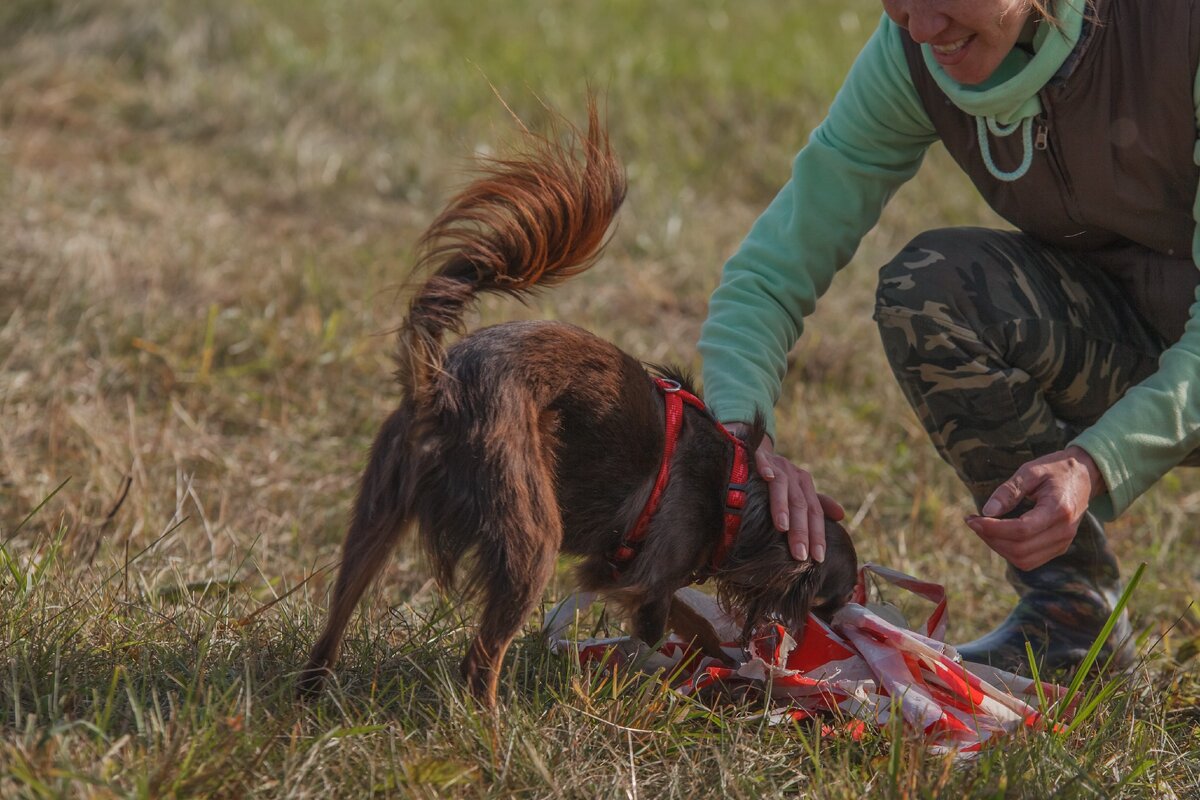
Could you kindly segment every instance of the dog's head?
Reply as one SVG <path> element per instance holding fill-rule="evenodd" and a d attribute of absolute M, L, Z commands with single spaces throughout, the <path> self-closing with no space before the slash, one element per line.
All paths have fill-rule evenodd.
<path fill-rule="evenodd" d="M 743 638 L 747 639 L 755 628 L 772 618 L 782 622 L 790 631 L 802 627 L 810 611 L 827 621 L 834 613 L 848 602 L 856 584 L 858 565 L 856 553 L 851 539 L 841 525 L 829 519 L 825 521 L 826 556 L 824 562 L 794 560 L 789 550 L 786 535 L 775 528 L 770 516 L 767 485 L 759 476 L 752 476 L 738 539 L 726 562 L 714 577 L 722 604 L 731 613 L 744 618 Z"/>

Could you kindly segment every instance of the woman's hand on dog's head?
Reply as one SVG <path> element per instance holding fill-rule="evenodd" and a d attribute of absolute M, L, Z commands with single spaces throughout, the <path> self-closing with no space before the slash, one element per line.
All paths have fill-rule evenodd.
<path fill-rule="evenodd" d="M 790 552 L 795 559 L 803 561 L 811 557 L 818 562 L 823 562 L 826 554 L 824 520 L 826 516 L 838 522 L 846 515 L 841 505 L 829 496 L 817 492 L 811 474 L 775 452 L 771 440 L 765 436 L 755 454 L 757 471 L 769 485 L 771 515 L 777 529 L 787 532 Z M 748 427 L 740 422 L 725 426 L 736 435 L 744 435 Z"/>

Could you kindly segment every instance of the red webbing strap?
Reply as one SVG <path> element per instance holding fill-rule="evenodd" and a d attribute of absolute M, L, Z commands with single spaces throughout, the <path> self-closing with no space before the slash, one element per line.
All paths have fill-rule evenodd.
<path fill-rule="evenodd" d="M 669 478 L 670 461 L 676 445 L 683 420 L 683 395 L 694 398 L 691 394 L 681 390 L 678 383 L 660 378 L 654 378 L 657 388 L 662 392 L 665 406 L 665 430 L 664 451 L 657 477 L 651 493 L 639 516 L 622 541 L 613 557 L 614 567 L 619 569 L 629 562 L 637 553 L 636 547 L 645 537 L 649 523 L 660 502 Z"/>
<path fill-rule="evenodd" d="M 707 412 L 705 404 L 694 395 L 682 389 L 677 382 L 662 378 L 654 378 L 655 384 L 663 395 L 665 410 L 665 436 L 663 456 L 654 486 L 645 506 L 615 552 L 612 561 L 616 574 L 637 555 L 638 547 L 646 535 L 650 521 L 657 509 L 669 479 L 670 464 L 683 423 L 684 403 Z M 734 460 L 727 491 L 723 530 L 710 564 L 710 569 L 715 570 L 724 561 L 737 535 L 746 498 L 746 486 L 749 476 L 749 464 L 744 444 L 721 425 L 715 423 L 724 436 L 734 444 Z"/>
<path fill-rule="evenodd" d="M 750 473 L 745 444 L 728 432 L 724 427 L 719 427 L 734 444 L 734 460 L 731 470 L 727 488 L 723 530 L 723 534 L 710 562 L 710 569 L 714 572 L 723 564 L 738 534 L 747 497 L 747 485 Z"/>

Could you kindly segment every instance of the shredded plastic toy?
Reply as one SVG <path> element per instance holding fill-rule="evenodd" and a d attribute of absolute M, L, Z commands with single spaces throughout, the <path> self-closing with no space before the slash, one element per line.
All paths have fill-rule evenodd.
<path fill-rule="evenodd" d="M 728 664 L 704 655 L 672 637 L 657 651 L 647 652 L 629 638 L 570 640 L 564 636 L 579 614 L 594 602 L 595 596 L 584 592 L 564 599 L 549 612 L 543 630 L 555 652 L 574 653 L 581 663 L 631 667 L 670 679 L 677 691 L 704 701 L 769 693 L 772 720 L 783 721 L 826 715 L 850 721 L 839 729 L 856 737 L 870 724 L 884 726 L 897 711 L 912 730 L 922 731 L 936 750 L 954 750 L 964 754 L 978 751 L 989 740 L 1019 728 L 1043 723 L 1035 681 L 980 664 L 962 663 L 953 647 L 943 642 L 947 607 L 944 587 L 881 566 L 864 565 L 852 601 L 836 613 L 828 625 L 811 615 L 801 638 L 774 624 L 754 637 L 748 648 L 725 645 Z M 869 574 L 936 604 L 919 632 L 908 629 L 893 608 L 866 604 L 866 579 Z M 723 613 L 712 597 L 688 587 L 675 595 L 709 621 L 721 642 L 734 642 L 741 625 Z M 1064 687 L 1042 682 L 1042 695 L 1050 704 L 1067 694 Z"/>

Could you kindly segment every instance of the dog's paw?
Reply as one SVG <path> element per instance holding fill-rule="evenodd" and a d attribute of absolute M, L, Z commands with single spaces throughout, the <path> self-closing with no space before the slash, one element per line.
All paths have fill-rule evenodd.
<path fill-rule="evenodd" d="M 319 696 L 324 688 L 327 679 L 332 676 L 332 672 L 326 664 L 310 662 L 299 673 L 296 686 L 296 697 L 303 701 L 310 701 Z"/>

